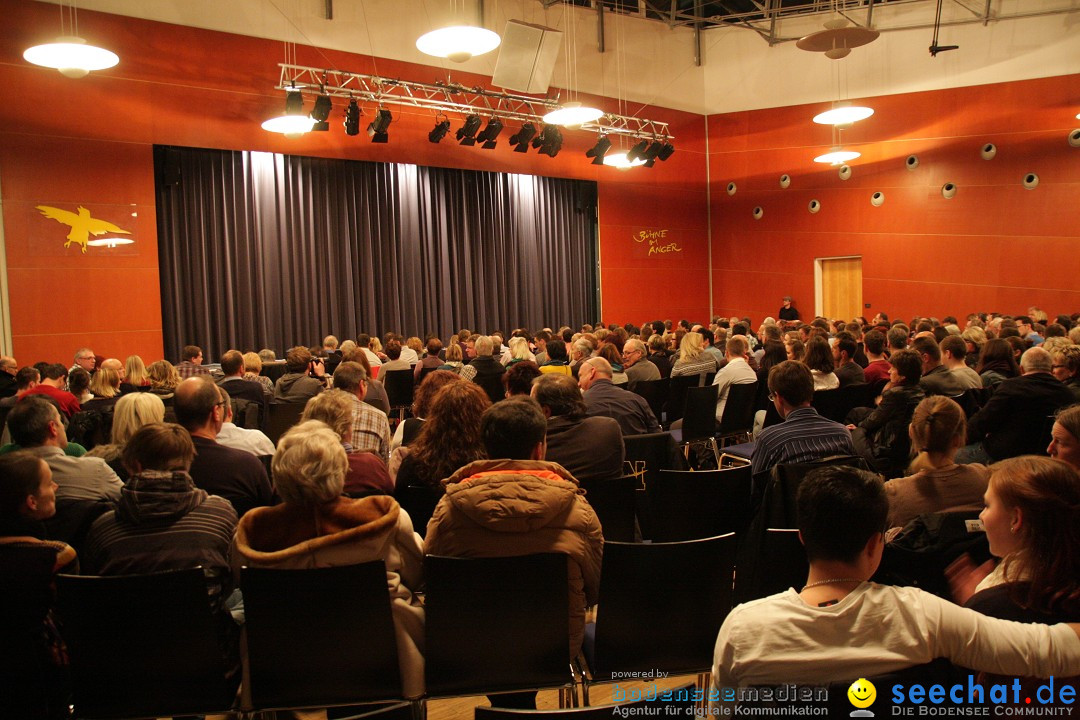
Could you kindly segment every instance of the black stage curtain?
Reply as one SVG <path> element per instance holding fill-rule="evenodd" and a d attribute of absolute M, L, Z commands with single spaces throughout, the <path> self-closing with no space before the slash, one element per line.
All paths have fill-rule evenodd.
<path fill-rule="evenodd" d="M 295 344 L 315 345 L 329 332 L 343 340 L 364 332 L 446 336 L 464 327 L 483 332 L 584 323 L 596 318 L 596 184 L 588 181 L 247 152 L 157 146 L 155 150 L 158 232 L 165 350 L 168 357 L 178 358 L 184 344 L 200 345 L 210 361 L 229 348 L 282 350 Z"/>

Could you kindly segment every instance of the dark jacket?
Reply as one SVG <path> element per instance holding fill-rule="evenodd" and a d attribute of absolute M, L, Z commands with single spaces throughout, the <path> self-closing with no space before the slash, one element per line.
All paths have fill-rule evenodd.
<path fill-rule="evenodd" d="M 660 428 L 654 415 L 647 402 L 641 396 L 613 385 L 610 379 L 596 379 L 583 396 L 589 416 L 604 416 L 616 420 L 621 428 L 624 436 L 659 432 Z"/>
<path fill-rule="evenodd" d="M 287 373 L 279 378 L 275 385 L 272 403 L 302 403 L 322 392 L 325 388 L 323 382 L 304 373 Z"/>
<path fill-rule="evenodd" d="M 558 463 L 582 483 L 621 477 L 624 454 L 624 447 L 621 429 L 615 420 L 605 417 L 587 417 L 572 419 L 566 415 L 549 418 L 547 428 L 547 446 L 545 460 Z"/>
<path fill-rule="evenodd" d="M 883 393 L 880 404 L 864 419 L 859 423 L 853 438 L 857 448 L 862 451 L 864 442 L 875 467 L 880 471 L 891 472 L 901 469 L 907 464 L 910 448 L 908 429 L 916 406 L 926 395 L 921 386 L 916 384 L 896 386 Z"/>
<path fill-rule="evenodd" d="M 231 503 L 240 517 L 253 507 L 275 504 L 275 496 L 263 464 L 251 453 L 226 447 L 213 440 L 192 436 L 196 454 L 189 472 L 196 486 L 212 494 L 221 496 Z"/>
<path fill-rule="evenodd" d="M 965 389 L 956 376 L 943 365 L 939 365 L 923 375 L 919 383 L 926 395 L 943 395 L 954 397 L 963 393 Z"/>
<path fill-rule="evenodd" d="M 994 461 L 1026 454 L 1044 454 L 1050 440 L 1049 431 L 1053 421 L 1051 416 L 1058 409 L 1075 402 L 1071 389 L 1048 372 L 1035 372 L 1000 382 L 984 407 L 972 416 L 968 423 L 968 443 L 980 442 Z"/>

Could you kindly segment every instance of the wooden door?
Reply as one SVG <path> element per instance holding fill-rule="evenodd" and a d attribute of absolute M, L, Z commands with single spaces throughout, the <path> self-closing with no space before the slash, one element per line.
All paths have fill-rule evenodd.
<path fill-rule="evenodd" d="M 862 274 L 861 257 L 821 260 L 823 316 L 829 318 L 841 319 L 848 321 L 862 313 L 863 304 L 862 297 Z"/>

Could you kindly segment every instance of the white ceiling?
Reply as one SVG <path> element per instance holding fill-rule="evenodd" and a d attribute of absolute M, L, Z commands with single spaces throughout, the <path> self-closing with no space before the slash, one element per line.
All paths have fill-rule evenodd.
<path fill-rule="evenodd" d="M 706 114 L 854 98 L 1080 73 L 1080 0 L 990 0 L 991 17 L 1032 16 L 981 23 L 977 16 L 985 6 L 984 0 L 945 0 L 945 20 L 969 23 L 942 27 L 940 42 L 961 47 L 933 58 L 929 55 L 935 0 L 874 8 L 874 26 L 885 31 L 877 41 L 838 61 L 798 50 L 792 41 L 771 46 L 755 31 L 736 27 L 711 29 L 702 33 L 702 66 L 694 64 L 694 31 L 642 18 L 605 13 L 606 52 L 598 53 L 596 11 L 557 4 L 545 8 L 539 0 L 486 0 L 485 25 L 500 32 L 507 19 L 520 19 L 564 30 L 564 50 L 554 72 L 553 86 Z M 498 51 L 460 65 L 436 61 L 416 50 L 414 41 L 423 32 L 461 19 L 463 1 L 472 20 L 476 0 L 333 0 L 333 20 L 325 19 L 326 0 L 78 0 L 79 8 L 437 66 L 439 78 L 456 69 L 491 76 Z M 776 36 L 792 38 L 820 29 L 828 14 L 781 20 Z M 84 18 L 80 25 L 81 35 L 93 39 L 93 26 Z M 267 64 L 277 64 L 284 55 L 268 57 Z M 402 78 L 428 82 L 434 77 Z M 859 22 L 865 13 L 851 14 Z M 123 58 L 123 48 L 111 48 Z"/>

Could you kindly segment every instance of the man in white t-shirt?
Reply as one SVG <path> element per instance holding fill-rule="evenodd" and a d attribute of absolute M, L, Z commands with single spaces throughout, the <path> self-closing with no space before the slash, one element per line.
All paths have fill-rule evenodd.
<path fill-rule="evenodd" d="M 1080 624 L 1045 625 L 1016 623 L 992 618 L 961 607 L 916 588 L 884 586 L 869 582 L 881 561 L 888 506 L 883 484 L 878 475 L 848 467 L 826 467 L 810 473 L 799 487 L 797 505 L 799 531 L 811 566 L 804 588 L 794 589 L 735 607 L 724 622 L 716 642 L 712 672 L 716 688 L 790 683 L 823 684 L 889 673 L 943 657 L 967 668 L 1001 674 L 1043 677 L 1080 675 Z"/>

